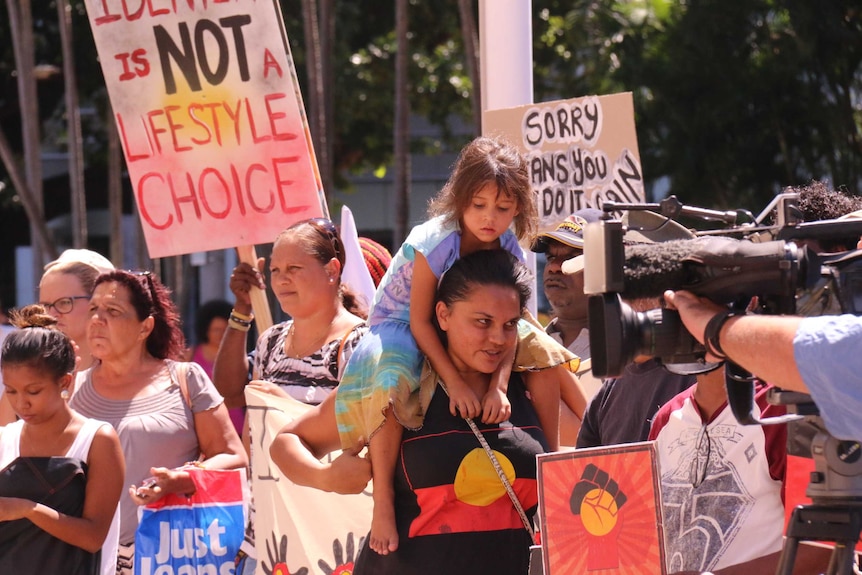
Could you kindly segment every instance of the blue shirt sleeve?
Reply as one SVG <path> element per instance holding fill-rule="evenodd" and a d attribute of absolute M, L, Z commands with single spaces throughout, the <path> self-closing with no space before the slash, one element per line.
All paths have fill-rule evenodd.
<path fill-rule="evenodd" d="M 862 440 L 862 341 L 862 317 L 849 315 L 804 318 L 801 322 L 793 340 L 795 360 L 800 373 L 830 433 L 839 439 Z"/>

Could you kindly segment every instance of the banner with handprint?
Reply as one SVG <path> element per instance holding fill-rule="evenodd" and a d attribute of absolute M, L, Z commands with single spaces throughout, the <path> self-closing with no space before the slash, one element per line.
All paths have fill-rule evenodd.
<path fill-rule="evenodd" d="M 543 454 L 538 456 L 539 507 L 545 575 L 573 575 L 600 571 L 606 574 L 651 574 L 662 575 L 666 574 L 662 530 L 659 478 L 654 442 L 631 444 Z"/>
<path fill-rule="evenodd" d="M 357 495 L 340 495 L 297 485 L 288 480 L 271 461 L 269 451 L 272 439 L 285 424 L 312 407 L 289 398 L 278 397 L 247 388 L 245 393 L 248 406 L 247 415 L 250 426 L 251 448 L 252 488 L 255 512 L 254 527 L 257 566 L 256 575 L 350 575 L 353 571 L 353 564 L 371 524 L 372 501 L 370 484 L 365 492 Z"/>

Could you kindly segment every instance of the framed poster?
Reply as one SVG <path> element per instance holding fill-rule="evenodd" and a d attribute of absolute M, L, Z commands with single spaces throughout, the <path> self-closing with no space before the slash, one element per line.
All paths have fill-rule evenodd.
<path fill-rule="evenodd" d="M 666 574 L 661 514 L 659 476 L 654 442 L 638 443 L 543 454 L 538 456 L 539 507 L 545 575 L 573 575 L 599 572 L 603 574 L 649 574 L 662 575 Z"/>

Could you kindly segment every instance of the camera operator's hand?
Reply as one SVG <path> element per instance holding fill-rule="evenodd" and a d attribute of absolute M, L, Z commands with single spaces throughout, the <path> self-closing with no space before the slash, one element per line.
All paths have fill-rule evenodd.
<path fill-rule="evenodd" d="M 717 314 L 727 310 L 727 307 L 716 304 L 706 298 L 699 297 L 690 292 L 682 290 L 676 292 L 669 290 L 664 293 L 664 299 L 669 309 L 674 309 L 678 311 L 681 319 L 687 330 L 702 344 L 704 343 L 704 332 L 709 321 Z M 719 359 L 707 354 L 707 360 L 714 361 Z"/>

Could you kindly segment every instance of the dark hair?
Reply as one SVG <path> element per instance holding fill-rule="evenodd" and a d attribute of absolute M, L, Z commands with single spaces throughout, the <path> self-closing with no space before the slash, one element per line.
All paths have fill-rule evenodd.
<path fill-rule="evenodd" d="M 502 140 L 488 137 L 478 137 L 463 148 L 453 167 L 452 174 L 442 189 L 429 203 L 429 215 L 434 216 L 444 215 L 447 222 L 458 221 L 474 197 L 488 183 L 495 183 L 500 194 L 516 201 L 519 213 L 514 218 L 515 234 L 520 240 L 534 235 L 538 217 L 534 195 L 530 183 L 527 161 L 518 149 Z"/>
<path fill-rule="evenodd" d="M 201 305 L 197 311 L 195 321 L 195 335 L 197 344 L 208 343 L 208 332 L 210 325 L 214 319 L 219 317 L 228 320 L 233 307 L 228 301 L 220 300 L 210 300 Z"/>
<path fill-rule="evenodd" d="M 138 320 L 142 321 L 152 315 L 155 325 L 146 342 L 147 351 L 155 358 L 181 360 L 185 347 L 185 339 L 181 329 L 180 316 L 170 296 L 170 291 L 153 272 L 131 272 L 123 270 L 116 270 L 99 276 L 96 281 L 96 286 L 108 282 L 116 282 L 127 288 L 130 293 L 130 301 L 136 312 Z"/>
<path fill-rule="evenodd" d="M 804 222 L 812 222 L 836 219 L 849 213 L 862 209 L 862 198 L 842 191 L 831 189 L 825 182 L 814 180 L 807 185 L 803 186 L 785 188 L 784 192 L 793 192 L 798 193 L 797 206 L 801 213 Z M 821 249 L 828 252 L 849 250 L 855 248 L 858 237 L 852 235 L 841 238 L 836 237 L 818 240 Z"/>
<path fill-rule="evenodd" d="M 43 305 L 35 304 L 11 312 L 11 321 L 18 329 L 7 335 L 0 352 L 0 366 L 25 365 L 43 371 L 47 371 L 55 380 L 74 370 L 76 360 L 74 347 L 69 337 L 56 328 L 57 319 L 50 315 Z"/>
<path fill-rule="evenodd" d="M 350 288 L 341 283 L 341 275 L 344 270 L 346 256 L 343 243 L 337 229 L 331 221 L 323 218 L 310 218 L 296 223 L 279 233 L 275 240 L 274 245 L 290 236 L 295 236 L 299 239 L 299 243 L 305 251 L 322 265 L 326 265 L 332 258 L 336 258 L 340 264 L 340 269 L 338 278 L 339 296 L 343 306 L 351 313 L 364 318 L 367 317 L 367 310 L 358 297 Z"/>
<path fill-rule="evenodd" d="M 803 186 L 785 188 L 784 192 L 796 192 L 798 196 L 797 205 L 805 222 L 811 222 L 825 220 L 836 219 L 851 212 L 862 209 L 862 198 L 839 190 L 833 190 L 825 182 L 814 180 L 807 185 Z"/>
<path fill-rule="evenodd" d="M 500 249 L 494 250 L 481 250 L 467 255 L 457 260 L 448 271 L 444 274 L 436 293 L 436 301 L 444 303 L 448 306 L 466 299 L 475 287 L 489 285 L 513 288 L 518 293 L 520 308 L 524 309 L 531 293 L 531 274 L 527 267 L 508 251 Z M 443 334 L 437 325 L 438 333 Z"/>

